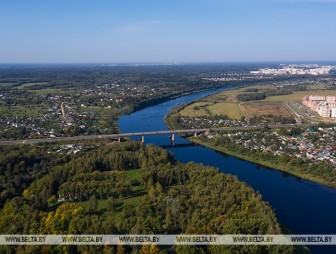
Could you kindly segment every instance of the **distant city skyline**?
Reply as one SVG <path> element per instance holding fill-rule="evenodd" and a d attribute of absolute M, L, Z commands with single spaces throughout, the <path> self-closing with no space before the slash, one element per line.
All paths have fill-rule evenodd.
<path fill-rule="evenodd" d="M 287 62 L 292 61 L 307 62 L 336 61 L 336 18 L 336 0 L 191 0 L 177 0 L 163 1 L 145 0 L 141 1 L 131 0 L 116 1 L 102 0 L 59 0 L 55 1 L 35 0 L 28 1 L 20 0 L 0 0 L 0 63 L 169 63 L 180 62 L 184 63 L 199 62 Z"/>

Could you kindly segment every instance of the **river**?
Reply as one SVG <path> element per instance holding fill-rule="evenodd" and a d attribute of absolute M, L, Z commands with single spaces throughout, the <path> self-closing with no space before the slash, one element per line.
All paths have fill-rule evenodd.
<path fill-rule="evenodd" d="M 149 143 L 164 147 L 173 153 L 175 158 L 183 162 L 188 162 L 192 161 L 219 168 L 221 172 L 236 175 L 240 180 L 248 183 L 255 190 L 261 193 L 264 200 L 268 202 L 274 209 L 279 220 L 295 234 L 336 234 L 336 190 L 311 181 L 302 179 L 291 175 L 230 156 L 219 153 L 206 147 L 195 145 L 181 137 L 175 136 L 175 148 L 170 147 L 170 141 L 168 135 L 161 135 L 159 136 L 146 136 L 145 143 Z M 134 132 L 167 130 L 164 120 L 165 115 L 174 107 L 225 89 L 215 89 L 217 90 L 204 91 L 188 95 L 146 108 L 131 114 L 123 116 L 118 123 L 123 133 Z M 310 246 L 312 253 L 336 253 L 336 246 Z"/>

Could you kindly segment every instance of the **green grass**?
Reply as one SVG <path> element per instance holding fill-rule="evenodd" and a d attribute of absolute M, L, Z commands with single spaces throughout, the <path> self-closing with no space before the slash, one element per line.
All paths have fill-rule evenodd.
<path fill-rule="evenodd" d="M 189 105 L 182 109 L 179 113 L 183 116 L 196 117 L 200 117 L 204 116 L 209 117 L 216 115 L 228 115 L 230 118 L 235 119 L 240 119 L 243 115 L 237 103 L 232 103 L 224 102 L 216 103 L 200 102 L 196 102 L 190 105 Z"/>
<path fill-rule="evenodd" d="M 209 111 L 210 111 L 212 115 L 228 115 L 229 118 L 234 119 L 240 119 L 243 115 L 238 103 L 217 103 L 207 107 Z"/>
<path fill-rule="evenodd" d="M 98 205 L 97 210 L 100 211 L 104 211 L 102 210 L 107 209 L 107 200 L 103 199 L 105 200 L 98 200 Z M 79 204 L 85 208 L 85 209 L 89 209 L 89 201 L 84 201 L 82 202 L 76 202 Z"/>
<path fill-rule="evenodd" d="M 100 115 L 100 119 L 104 121 L 106 121 L 113 118 L 114 116 L 115 118 L 118 114 L 118 109 L 114 108 L 98 108 L 100 109 L 95 112 L 98 113 Z"/>
<path fill-rule="evenodd" d="M 140 184 L 140 169 L 134 169 L 130 170 L 127 170 L 126 173 L 126 178 L 131 181 L 138 181 Z M 144 192 L 146 190 L 141 186 L 132 186 L 132 191 L 137 194 Z"/>
<path fill-rule="evenodd" d="M 143 196 L 137 196 L 135 197 L 131 197 L 120 199 L 117 200 L 117 201 L 122 203 L 122 205 L 117 207 L 115 210 L 116 211 L 121 212 L 123 208 L 123 207 L 127 206 L 131 206 L 135 207 L 138 206 L 142 197 Z"/>
<path fill-rule="evenodd" d="M 127 170 L 126 173 L 126 178 L 131 181 L 134 180 L 140 181 L 140 169 L 130 169 L 132 170 Z"/>
<path fill-rule="evenodd" d="M 209 103 L 205 102 L 196 102 L 192 104 L 187 106 L 182 110 L 181 109 L 180 114 L 183 116 L 196 117 L 203 116 L 207 116 L 209 115 L 207 111 L 205 109 L 208 104 L 209 106 Z"/>

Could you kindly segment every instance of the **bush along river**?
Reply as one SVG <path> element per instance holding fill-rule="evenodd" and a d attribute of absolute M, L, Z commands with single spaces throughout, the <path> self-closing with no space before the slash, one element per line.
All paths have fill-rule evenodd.
<path fill-rule="evenodd" d="M 246 182 L 262 195 L 264 200 L 268 202 L 273 207 L 280 222 L 290 229 L 295 234 L 336 234 L 336 190 L 311 181 L 302 179 L 280 171 L 272 169 L 217 152 L 209 148 L 193 144 L 185 139 L 175 135 L 175 147 L 170 147 L 170 140 L 168 135 L 159 135 L 157 136 L 145 136 L 145 143 L 149 143 L 164 147 L 173 153 L 175 158 L 183 162 L 189 162 L 191 161 L 218 168 L 221 172 L 236 175 L 242 181 Z M 165 115 L 177 106 L 226 89 L 222 89 L 213 90 L 200 92 L 191 94 L 149 107 L 128 115 L 123 116 L 118 123 L 122 132 L 137 132 L 167 130 L 164 119 Z M 308 246 L 312 253 L 336 253 L 336 246 Z"/>

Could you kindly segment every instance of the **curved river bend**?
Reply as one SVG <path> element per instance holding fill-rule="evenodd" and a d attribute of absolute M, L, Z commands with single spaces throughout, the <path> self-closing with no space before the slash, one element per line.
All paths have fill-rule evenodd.
<path fill-rule="evenodd" d="M 221 172 L 236 175 L 242 181 L 246 182 L 262 194 L 264 200 L 268 202 L 275 209 L 278 219 L 292 231 L 297 234 L 336 234 L 336 190 L 329 188 L 317 183 L 306 180 L 275 170 L 258 165 L 230 156 L 222 154 L 205 147 L 194 145 L 181 137 L 175 136 L 175 140 L 176 148 L 169 147 L 170 143 L 169 137 L 164 135 L 159 136 L 145 136 L 145 142 L 154 144 L 160 146 L 167 146 L 167 150 L 171 151 L 176 159 L 185 162 L 192 161 L 219 168 Z M 200 92 L 175 99 L 153 106 L 141 110 L 129 115 L 123 116 L 118 123 L 122 132 L 139 132 L 146 131 L 167 130 L 164 120 L 165 115 L 174 107 L 225 89 L 218 89 L 216 90 Z M 336 253 L 336 246 L 310 246 L 312 253 Z"/>

